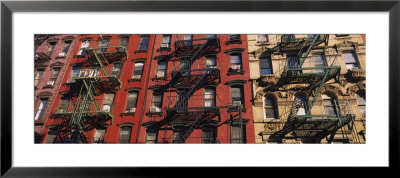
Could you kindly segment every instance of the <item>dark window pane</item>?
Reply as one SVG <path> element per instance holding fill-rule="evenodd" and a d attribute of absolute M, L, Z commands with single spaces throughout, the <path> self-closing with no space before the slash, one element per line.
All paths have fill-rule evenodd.
<path fill-rule="evenodd" d="M 139 50 L 147 50 L 148 45 L 149 41 L 149 36 L 142 36 L 140 39 Z"/>
<path fill-rule="evenodd" d="M 126 108 L 126 111 L 129 112 L 134 112 L 136 111 L 137 99 L 138 93 L 136 92 L 129 92 L 128 97 Z"/>

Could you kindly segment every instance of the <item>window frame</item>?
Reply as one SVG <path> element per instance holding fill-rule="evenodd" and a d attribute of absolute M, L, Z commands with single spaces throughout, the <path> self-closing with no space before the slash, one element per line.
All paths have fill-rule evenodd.
<path fill-rule="evenodd" d="M 231 71 L 234 72 L 232 71 L 237 72 L 242 72 L 243 70 L 243 66 L 242 53 L 231 53 L 229 56 L 229 63 L 230 61 L 229 66 Z M 232 57 L 234 56 L 238 56 L 240 61 L 240 63 L 232 63 Z M 233 69 L 236 68 L 238 67 L 235 67 L 234 68 L 231 66 L 236 65 L 240 67 L 239 69 Z"/>
<path fill-rule="evenodd" d="M 147 51 L 148 49 L 149 44 L 150 40 L 150 36 L 148 35 L 141 35 L 139 40 L 138 49 L 136 50 L 141 51 Z M 147 40 L 144 39 L 148 38 L 147 39 Z"/>
<path fill-rule="evenodd" d="M 246 124 L 243 123 L 242 126 L 242 131 L 240 128 L 240 123 L 233 123 L 231 124 L 230 125 L 230 143 L 233 144 L 242 144 L 247 143 L 246 135 Z M 237 131 L 241 132 L 242 136 L 241 140 L 240 138 L 233 137 L 236 136 L 240 136 L 240 133 L 236 133 L 235 135 L 235 129 L 233 128 L 237 128 Z M 238 141 L 240 142 L 237 142 Z"/>
<path fill-rule="evenodd" d="M 47 106 L 48 106 L 49 98 L 47 97 L 41 97 L 43 98 L 39 98 L 38 106 L 37 107 L 34 118 L 35 121 L 38 121 L 43 119 L 43 116 Z M 46 101 L 44 105 L 43 107 L 42 105 L 43 103 L 43 101 Z M 42 107 L 41 109 L 41 105 Z"/>
<path fill-rule="evenodd" d="M 125 112 L 123 113 L 136 113 L 136 110 L 135 112 L 131 112 L 131 109 L 133 108 L 137 108 L 138 99 L 139 95 L 139 91 L 135 90 L 130 90 L 132 91 L 128 91 L 127 99 L 125 107 Z M 135 102 L 131 101 L 134 103 L 130 104 L 129 104 L 130 102 L 129 97 L 130 93 L 134 93 L 136 94 L 136 98 Z M 133 106 L 129 108 L 127 107 L 129 106 L 131 105 Z"/>
<path fill-rule="evenodd" d="M 156 144 L 158 142 L 158 138 L 159 130 L 155 128 L 147 128 L 146 131 L 145 143 L 148 144 Z M 156 134 L 154 136 L 155 139 L 153 140 L 148 138 L 150 137 L 149 134 L 150 133 Z"/>
<path fill-rule="evenodd" d="M 261 76 L 266 75 L 272 75 L 273 73 L 273 71 L 272 60 L 270 56 L 265 56 L 267 57 L 259 57 L 260 74 Z M 270 68 L 262 68 L 262 64 L 261 66 L 262 60 L 266 60 L 267 63 L 268 61 Z M 262 69 L 269 69 L 270 71 L 270 73 L 265 73 L 261 72 L 264 70 Z"/>
<path fill-rule="evenodd" d="M 132 137 L 132 134 L 133 126 L 123 125 L 124 126 L 120 126 L 120 130 L 118 138 L 118 143 L 121 144 L 121 143 L 124 144 L 129 144 Z M 124 138 L 124 140 L 120 140 L 122 139 L 121 135 L 122 137 L 122 133 L 124 128 L 129 128 L 129 134 L 127 134 L 128 136 L 127 142 L 126 143 Z M 125 142 L 122 142 L 123 141 Z"/>
<path fill-rule="evenodd" d="M 240 101 L 241 103 L 242 108 L 245 108 L 244 97 L 244 90 L 243 92 L 244 88 L 243 85 L 231 85 L 230 88 L 230 98 L 231 104 L 234 105 L 233 103 L 235 102 L 233 101 Z M 238 88 L 239 90 L 240 98 L 238 97 L 233 97 L 233 95 L 232 97 L 233 93 L 232 89 L 234 88 Z"/>
<path fill-rule="evenodd" d="M 355 51 L 354 50 L 351 50 L 347 51 L 342 51 L 342 55 L 343 61 L 345 64 L 347 70 L 351 70 L 355 70 L 362 69 L 357 55 Z M 345 58 L 344 55 L 344 54 L 348 54 L 348 53 L 352 54 L 353 58 L 354 56 L 355 63 L 347 63 Z M 350 64 L 354 64 L 358 65 L 356 67 L 358 68 L 354 69 L 356 68 L 351 68 L 349 69 L 348 66 Z"/>
<path fill-rule="evenodd" d="M 132 78 L 137 79 L 141 79 L 143 74 L 144 69 L 145 61 L 139 61 L 134 63 L 134 68 Z M 141 65 L 141 66 L 140 70 L 138 70 L 139 65 Z M 137 77 L 138 76 L 140 77 Z"/>
<path fill-rule="evenodd" d="M 267 119 L 279 119 L 277 100 L 275 96 L 269 95 L 265 95 L 264 98 L 263 102 L 264 108 L 264 113 L 265 111 L 264 118 Z M 274 110 L 273 111 L 273 115 L 275 116 L 271 117 L 268 117 L 268 112 L 265 110 L 270 109 Z M 268 106 L 266 101 L 268 98 L 271 102 L 271 106 Z"/>
<path fill-rule="evenodd" d="M 46 84 L 47 87 L 54 87 L 57 81 L 57 79 L 60 73 L 61 69 L 61 67 L 56 67 L 52 68 L 52 73 L 49 79 Z M 52 82 L 52 84 L 49 84 L 49 82 Z M 57 71 L 56 73 L 55 75 L 55 71 Z"/>

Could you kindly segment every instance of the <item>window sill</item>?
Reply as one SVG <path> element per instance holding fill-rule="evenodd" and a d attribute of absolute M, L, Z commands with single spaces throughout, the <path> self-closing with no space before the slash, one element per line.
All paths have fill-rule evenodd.
<path fill-rule="evenodd" d="M 45 124 L 45 121 L 41 120 L 43 119 L 38 119 L 37 121 L 36 119 L 34 123 L 40 125 L 38 124 L 42 125 L 40 124 Z"/>
<path fill-rule="evenodd" d="M 147 111 L 146 116 L 162 116 L 163 113 L 161 112 L 148 112 Z"/>
<path fill-rule="evenodd" d="M 83 58 L 87 55 L 76 55 L 73 57 L 78 58 Z"/>
<path fill-rule="evenodd" d="M 242 70 L 234 70 L 230 68 L 228 71 L 227 75 L 229 76 L 232 75 L 243 75 L 244 73 L 244 71 Z"/>
<path fill-rule="evenodd" d="M 165 51 L 169 51 L 167 52 L 171 51 L 171 48 L 160 48 L 156 51 L 158 52 Z"/>
<path fill-rule="evenodd" d="M 135 54 L 138 53 L 146 53 L 148 51 L 146 50 L 137 50 L 136 49 Z"/>
<path fill-rule="evenodd" d="M 167 80 L 167 77 L 156 77 L 152 78 L 152 81 Z"/>
<path fill-rule="evenodd" d="M 138 79 L 134 79 L 132 78 L 128 80 L 129 83 L 134 82 L 141 82 L 142 78 Z"/>
<path fill-rule="evenodd" d="M 54 59 L 65 59 L 67 57 L 65 56 L 58 56 Z"/>
<path fill-rule="evenodd" d="M 240 40 L 230 40 L 226 42 L 226 45 L 235 44 L 242 44 L 242 41 Z"/>
<path fill-rule="evenodd" d="M 122 113 L 119 115 L 124 116 L 135 116 L 135 112 L 128 112 L 126 113 Z"/>
<path fill-rule="evenodd" d="M 256 42 L 256 46 L 260 46 L 269 45 L 271 44 L 267 41 L 263 41 L 265 42 Z"/>
<path fill-rule="evenodd" d="M 50 88 L 54 88 L 54 85 L 45 85 L 43 88 L 43 89 Z"/>

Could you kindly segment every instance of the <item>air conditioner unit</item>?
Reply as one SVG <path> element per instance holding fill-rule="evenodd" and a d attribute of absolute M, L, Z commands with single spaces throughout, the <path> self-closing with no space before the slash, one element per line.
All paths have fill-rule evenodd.
<path fill-rule="evenodd" d="M 241 101 L 233 101 L 232 105 L 235 106 L 241 106 Z"/>
<path fill-rule="evenodd" d="M 155 106 L 151 106 L 153 107 L 150 107 L 150 112 L 161 112 L 161 108 Z"/>
<path fill-rule="evenodd" d="M 162 45 L 161 43 L 161 48 L 169 48 L 169 44 L 167 43 L 163 43 Z"/>
<path fill-rule="evenodd" d="M 102 110 L 108 112 L 110 112 L 111 108 L 111 106 L 107 105 L 103 105 L 103 106 Z"/>
<path fill-rule="evenodd" d="M 57 109 L 56 113 L 64 113 L 66 111 L 62 108 L 58 108 L 60 109 Z"/>
<path fill-rule="evenodd" d="M 58 57 L 65 57 L 66 55 L 66 53 L 64 52 L 60 52 L 62 53 L 59 53 Z"/>
<path fill-rule="evenodd" d="M 231 69 L 234 70 L 240 70 L 240 65 L 231 65 Z"/>
<path fill-rule="evenodd" d="M 130 108 L 129 112 L 133 113 L 136 112 L 136 108 Z"/>
<path fill-rule="evenodd" d="M 160 71 L 156 73 L 158 74 L 156 75 L 158 79 L 159 78 L 163 78 L 165 75 L 165 73 Z"/>
<path fill-rule="evenodd" d="M 141 75 L 134 75 L 133 74 L 132 79 L 141 79 Z"/>
<path fill-rule="evenodd" d="M 54 81 L 50 80 L 52 81 L 47 81 L 47 84 L 45 85 L 52 86 L 54 85 Z"/>

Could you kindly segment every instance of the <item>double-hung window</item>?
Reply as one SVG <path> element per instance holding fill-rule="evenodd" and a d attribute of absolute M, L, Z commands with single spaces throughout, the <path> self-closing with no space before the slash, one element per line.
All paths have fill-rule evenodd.
<path fill-rule="evenodd" d="M 118 143 L 129 143 L 130 141 L 131 136 L 132 128 L 131 126 L 124 126 L 120 128 L 120 133 Z"/>
<path fill-rule="evenodd" d="M 50 79 L 48 80 L 46 85 L 49 86 L 54 86 L 55 82 L 56 82 L 60 69 L 61 68 L 54 68 L 51 77 L 50 75 Z"/>
<path fill-rule="evenodd" d="M 146 51 L 148 47 L 149 41 L 149 36 L 141 36 L 139 45 L 138 50 L 141 51 Z"/>
<path fill-rule="evenodd" d="M 134 72 L 132 78 L 135 79 L 141 79 L 144 67 L 144 62 L 136 62 L 134 68 Z"/>
<path fill-rule="evenodd" d="M 125 111 L 127 113 L 134 113 L 136 112 L 136 108 L 138 95 L 138 91 L 131 91 L 129 92 L 128 93 L 128 97 L 126 106 Z"/>
<path fill-rule="evenodd" d="M 84 40 L 86 41 L 82 41 L 80 49 L 78 52 L 78 55 L 83 55 L 87 54 L 87 48 L 89 48 L 90 42 L 89 40 Z"/>
<path fill-rule="evenodd" d="M 351 52 L 342 52 L 342 54 L 344 61 L 346 65 L 346 68 L 351 70 L 354 69 L 359 69 L 359 65 L 358 60 L 356 55 L 353 51 Z"/>
<path fill-rule="evenodd" d="M 46 107 L 48 100 L 48 98 L 41 98 L 40 100 L 40 104 L 37 111 L 35 116 L 35 120 L 37 120 L 41 119 L 42 116 Z"/>
<path fill-rule="evenodd" d="M 260 71 L 261 75 L 273 74 L 271 73 L 273 73 L 272 68 L 272 62 L 270 57 L 263 57 L 259 59 Z"/>

